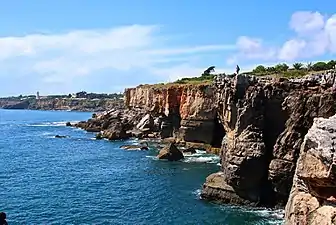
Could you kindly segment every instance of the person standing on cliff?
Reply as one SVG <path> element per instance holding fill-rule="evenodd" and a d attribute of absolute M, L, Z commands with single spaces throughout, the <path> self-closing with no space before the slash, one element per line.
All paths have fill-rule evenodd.
<path fill-rule="evenodd" d="M 240 70 L 240 68 L 237 64 L 236 69 L 236 75 L 238 75 Z"/>

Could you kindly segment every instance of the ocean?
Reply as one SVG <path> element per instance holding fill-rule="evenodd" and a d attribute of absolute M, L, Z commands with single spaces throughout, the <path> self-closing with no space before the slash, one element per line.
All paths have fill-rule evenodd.
<path fill-rule="evenodd" d="M 282 224 L 283 210 L 258 209 L 225 205 L 218 205 L 200 200 L 199 196 L 202 185 L 208 175 L 219 170 L 219 158 L 201 151 L 178 162 L 169 162 L 156 160 L 157 149 L 152 147 L 149 151 L 128 151 L 118 148 L 122 145 L 136 143 L 137 140 L 120 141 L 94 140 L 94 133 L 88 133 L 82 130 L 65 126 L 65 122 L 85 120 L 91 117 L 91 113 L 75 112 L 45 111 L 13 110 L 0 110 L 0 211 L 4 211 L 7 215 L 7 220 L 10 225 L 21 224 L 125 224 L 170 224 L 185 225 L 190 224 L 253 225 Z M 66 135 L 68 138 L 54 138 L 55 135 Z"/>

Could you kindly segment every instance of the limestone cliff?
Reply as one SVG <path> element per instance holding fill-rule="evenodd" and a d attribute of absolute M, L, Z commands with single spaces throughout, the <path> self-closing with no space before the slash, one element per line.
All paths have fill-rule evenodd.
<path fill-rule="evenodd" d="M 300 152 L 300 156 L 298 160 L 292 189 L 286 208 L 286 224 L 291 225 L 307 225 L 312 224 L 331 225 L 336 223 L 336 173 L 335 169 L 336 163 L 335 147 L 336 131 L 336 116 L 333 116 L 327 119 L 321 118 L 316 118 L 313 125 L 309 130 L 303 141 Z"/>
<path fill-rule="evenodd" d="M 216 138 L 215 133 L 218 135 L 224 135 L 219 132 L 215 132 L 219 122 L 216 115 L 214 86 L 210 85 L 177 85 L 154 86 L 156 85 L 141 86 L 125 90 L 125 104 L 131 108 L 143 108 L 149 111 L 153 115 L 160 115 L 162 120 L 161 131 L 161 136 L 162 138 L 173 136 L 179 139 L 189 142 L 198 142 L 211 144 L 218 139 L 220 143 L 222 137 Z"/>
<path fill-rule="evenodd" d="M 335 98 L 330 89 L 323 87 L 317 82 L 313 80 L 306 82 L 297 82 L 284 79 L 263 80 L 241 75 L 233 79 L 224 77 L 217 85 L 216 104 L 226 135 L 223 140 L 221 153 L 222 165 L 221 171 L 208 177 L 203 187 L 202 198 L 216 201 L 239 204 L 262 205 L 270 206 L 279 205 L 284 205 L 287 201 L 294 174 L 296 162 L 299 156 L 299 150 L 304 136 L 313 123 L 313 118 L 317 116 L 328 117 L 336 112 Z"/>
<path fill-rule="evenodd" d="M 335 90 L 329 82 L 336 79 L 324 79 L 325 83 L 321 83 L 321 77 L 306 78 L 297 80 L 290 80 L 282 78 L 257 78 L 252 76 L 238 75 L 233 77 L 217 77 L 213 84 L 190 84 L 144 85 L 125 90 L 125 104 L 128 109 L 119 111 L 115 110 L 97 116 L 78 125 L 86 130 L 100 132 L 102 136 L 111 140 L 133 136 L 140 137 L 170 137 L 183 142 L 192 142 L 205 143 L 214 146 L 221 146 L 221 171 L 209 176 L 203 186 L 201 198 L 228 203 L 270 206 L 284 206 L 288 199 L 301 146 L 305 136 L 312 125 L 315 117 L 328 117 L 336 113 Z"/>

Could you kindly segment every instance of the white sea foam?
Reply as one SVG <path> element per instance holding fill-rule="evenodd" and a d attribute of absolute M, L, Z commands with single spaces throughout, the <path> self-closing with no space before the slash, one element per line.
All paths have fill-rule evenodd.
<path fill-rule="evenodd" d="M 277 220 L 281 220 L 284 219 L 284 210 L 282 209 L 257 209 L 259 210 L 254 211 L 258 214 L 262 216 L 271 217 Z M 275 220 L 274 222 L 276 222 Z"/>
<path fill-rule="evenodd" d="M 197 198 L 198 199 L 200 199 L 201 191 L 201 189 L 198 189 L 192 192 Z"/>
<path fill-rule="evenodd" d="M 197 150 L 196 148 L 196 153 L 199 154 L 206 154 L 207 152 L 203 150 Z"/>
<path fill-rule="evenodd" d="M 153 160 L 157 160 L 159 159 L 155 156 L 146 156 L 146 158 L 149 158 Z"/>
<path fill-rule="evenodd" d="M 217 156 L 202 156 L 200 157 L 188 157 L 183 160 L 184 162 L 189 163 L 218 163 L 219 159 L 219 157 Z"/>
<path fill-rule="evenodd" d="M 66 123 L 68 122 L 64 121 L 60 121 L 56 122 L 48 122 L 37 124 L 27 124 L 27 126 L 36 127 L 43 127 L 58 126 L 56 127 L 61 126 L 66 126 Z M 73 121 L 70 123 L 75 123 L 79 121 Z"/>

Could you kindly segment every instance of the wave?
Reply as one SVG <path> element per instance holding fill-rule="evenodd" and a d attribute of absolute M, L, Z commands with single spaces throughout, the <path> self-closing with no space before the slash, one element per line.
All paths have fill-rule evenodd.
<path fill-rule="evenodd" d="M 180 161 L 186 163 L 209 163 L 218 164 L 220 160 L 219 156 L 211 154 L 208 154 L 204 151 L 196 151 L 196 153 L 192 154 L 184 154 L 184 159 Z M 154 160 L 159 160 L 155 157 L 157 156 L 145 156 Z"/>
<path fill-rule="evenodd" d="M 66 126 L 66 123 L 70 121 L 56 121 L 58 122 L 47 122 L 36 124 L 26 124 L 26 126 L 37 127 L 53 127 Z M 72 123 L 76 123 L 80 121 L 71 121 L 69 122 Z"/>
<path fill-rule="evenodd" d="M 278 224 L 278 222 L 283 220 L 284 218 L 285 213 L 284 209 L 258 209 L 254 211 L 261 216 L 265 217 L 269 217 L 274 218 L 274 221 L 270 221 L 275 223 L 271 223 L 273 224 Z"/>
<path fill-rule="evenodd" d="M 278 225 L 283 224 L 284 220 L 285 210 L 283 209 L 279 209 L 259 208 L 249 208 L 241 206 L 236 206 L 230 205 L 230 210 L 232 210 L 234 212 L 239 211 L 243 211 L 243 212 L 255 214 L 263 218 L 267 219 L 267 224 L 274 224 Z M 225 211 L 229 210 L 228 209 L 227 206 L 220 206 L 221 209 Z"/>
<path fill-rule="evenodd" d="M 196 189 L 196 190 L 192 192 L 196 197 L 197 199 L 201 199 L 200 195 L 201 197 L 201 189 Z"/>
<path fill-rule="evenodd" d="M 201 156 L 199 157 L 190 157 L 184 158 L 184 160 L 183 161 L 187 163 L 212 163 L 217 164 L 219 160 L 219 157 L 217 156 Z"/>
<path fill-rule="evenodd" d="M 155 156 L 146 156 L 146 158 L 149 158 L 153 160 L 157 160 L 159 159 Z"/>

